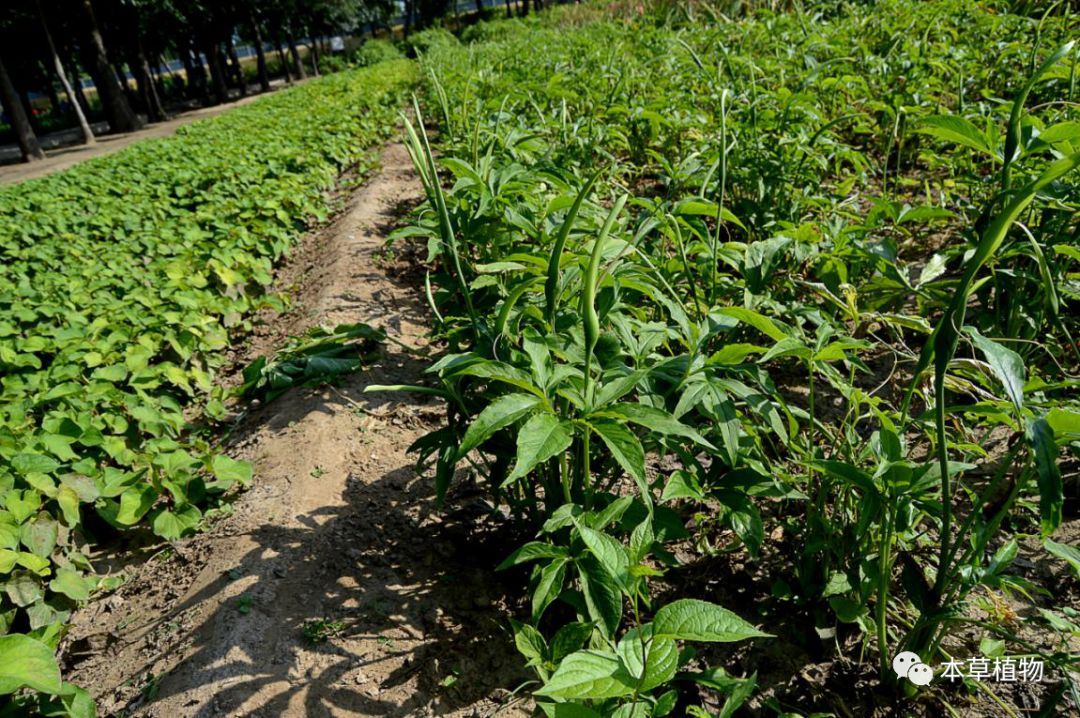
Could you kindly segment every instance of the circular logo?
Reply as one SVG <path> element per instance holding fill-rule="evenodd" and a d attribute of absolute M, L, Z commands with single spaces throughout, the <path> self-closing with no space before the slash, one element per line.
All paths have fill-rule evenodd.
<path fill-rule="evenodd" d="M 907 677 L 914 685 L 923 686 L 929 685 L 933 678 L 933 670 L 927 665 L 922 663 L 918 663 L 909 669 Z"/>
<path fill-rule="evenodd" d="M 895 656 L 892 662 L 892 667 L 898 678 L 903 678 L 907 677 L 908 673 L 912 666 L 922 663 L 918 655 L 913 652 L 906 651 L 900 653 Z"/>

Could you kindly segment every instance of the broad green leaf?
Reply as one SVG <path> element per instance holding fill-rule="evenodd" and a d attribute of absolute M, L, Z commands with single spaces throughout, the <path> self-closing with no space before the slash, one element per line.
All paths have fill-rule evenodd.
<path fill-rule="evenodd" d="M 242 487 L 250 484 L 253 474 L 253 469 L 249 462 L 233 459 L 223 454 L 218 454 L 213 457 L 211 464 L 212 471 L 217 480 L 226 484 L 239 483 Z"/>
<path fill-rule="evenodd" d="M 867 606 L 861 602 L 857 601 L 845 596 L 834 596 L 829 599 L 829 604 L 840 621 L 846 623 L 856 623 L 865 617 L 869 612 Z"/>
<path fill-rule="evenodd" d="M 511 626 L 514 634 L 515 644 L 519 652 L 528 659 L 528 666 L 541 666 L 546 659 L 546 655 L 548 650 L 546 642 L 541 634 L 532 626 L 511 619 Z"/>
<path fill-rule="evenodd" d="M 631 676 L 639 692 L 649 691 L 673 678 L 678 667 L 679 649 L 674 639 L 653 636 L 650 625 L 644 627 L 630 629 L 619 641 L 616 650 L 624 670 Z"/>
<path fill-rule="evenodd" d="M 661 607 L 656 613 L 653 623 L 654 636 L 661 636 L 679 640 L 714 642 L 730 642 L 759 637 L 771 637 L 770 634 L 763 633 L 730 611 L 710 602 L 694 599 L 680 599 Z"/>
<path fill-rule="evenodd" d="M 945 273 L 947 266 L 947 259 L 944 254 L 935 253 L 926 264 L 921 272 L 918 280 L 916 286 L 921 287 L 939 277 Z"/>
<path fill-rule="evenodd" d="M 11 458 L 11 465 L 15 470 L 24 475 L 34 473 L 39 473 L 46 474 L 54 472 L 60 466 L 59 462 L 52 458 L 44 455 L 32 453 L 20 453 Z"/>
<path fill-rule="evenodd" d="M 611 714 L 611 718 L 649 718 L 653 714 L 651 704 L 640 700 L 629 703 L 623 703 Z"/>
<path fill-rule="evenodd" d="M 586 525 L 591 528 L 600 531 L 620 520 L 626 512 L 635 503 L 635 497 L 627 495 L 614 500 L 598 512 L 589 512 L 584 518 Z"/>
<path fill-rule="evenodd" d="M 478 362 L 470 363 L 459 369 L 454 373 L 462 375 L 467 375 L 497 381 L 521 389 L 542 399 L 544 398 L 543 391 L 535 384 L 527 373 L 509 364 L 502 362 L 485 360 Z"/>
<path fill-rule="evenodd" d="M 153 460 L 154 465 L 158 466 L 165 470 L 166 474 L 171 477 L 182 476 L 193 469 L 199 463 L 188 451 L 180 449 L 174 451 L 158 454 Z"/>
<path fill-rule="evenodd" d="M 80 393 L 83 389 L 82 385 L 72 382 L 66 382 L 54 386 L 48 390 L 43 398 L 43 401 L 49 401 L 74 395 Z"/>
<path fill-rule="evenodd" d="M 30 490 L 25 491 L 9 491 L 4 498 L 5 506 L 18 525 L 24 522 L 37 511 L 41 504 L 41 496 L 36 491 Z"/>
<path fill-rule="evenodd" d="M 1027 422 L 1026 435 L 1032 450 L 1040 497 L 1040 519 L 1041 531 L 1044 538 L 1048 536 L 1061 525 L 1064 496 L 1062 480 L 1057 461 L 1058 452 L 1052 430 L 1045 419 L 1040 418 Z"/>
<path fill-rule="evenodd" d="M 718 217 L 725 221 L 746 229 L 742 222 L 731 212 L 725 207 L 719 207 L 714 201 L 692 198 L 687 198 L 679 201 L 673 209 L 673 214 L 685 216 L 705 216 L 714 218 Z"/>
<path fill-rule="evenodd" d="M 840 571 L 833 571 L 830 576 L 822 593 L 822 597 L 827 598 L 833 596 L 847 593 L 853 589 L 847 575 Z"/>
<path fill-rule="evenodd" d="M 552 706 L 551 718 L 602 718 L 601 714 L 583 705 L 576 703 L 557 703 Z"/>
<path fill-rule="evenodd" d="M 734 688 L 727 697 L 717 718 L 731 718 L 735 713 L 753 694 L 757 687 L 757 672 L 745 679 L 739 680 Z"/>
<path fill-rule="evenodd" d="M 704 447 L 711 449 L 716 449 L 697 430 L 681 422 L 672 415 L 664 410 L 638 403 L 625 402 L 604 408 L 603 415 L 614 414 L 623 418 L 627 421 L 643 426 L 650 431 L 666 435 L 681 436 L 692 440 Z"/>
<path fill-rule="evenodd" d="M 633 390 L 649 372 L 645 369 L 639 369 L 630 373 L 611 380 L 598 386 L 595 403 L 596 407 L 605 407 L 621 398 Z"/>
<path fill-rule="evenodd" d="M 813 355 L 813 350 L 797 337 L 784 337 L 778 341 L 771 347 L 758 359 L 758 363 L 764 364 L 774 359 L 783 357 L 792 356 L 807 360 L 811 359 Z"/>
<path fill-rule="evenodd" d="M 57 493 L 56 499 L 60 507 L 66 524 L 70 527 L 76 527 L 80 522 L 80 498 L 71 487 L 65 485 L 60 487 Z"/>
<path fill-rule="evenodd" d="M 504 482 L 505 486 L 525 476 L 539 464 L 567 450 L 572 442 L 572 431 L 568 424 L 551 414 L 544 412 L 533 415 L 521 428 L 517 440 L 517 456 L 514 469 Z"/>
<path fill-rule="evenodd" d="M 1026 370 L 1022 359 L 1019 354 L 996 342 L 983 336 L 975 327 L 965 327 L 965 332 L 969 334 L 973 343 L 985 357 L 992 370 L 1004 387 L 1006 394 L 1018 412 L 1022 411 L 1024 397 L 1023 390 L 1026 379 Z"/>
<path fill-rule="evenodd" d="M 20 532 L 20 542 L 34 554 L 43 558 L 48 558 L 56 547 L 58 539 L 58 524 L 49 514 L 43 511 L 37 517 L 22 525 Z"/>
<path fill-rule="evenodd" d="M 847 483 L 860 489 L 870 496 L 881 498 L 881 493 L 869 474 L 855 466 L 846 462 L 831 460 L 821 460 L 813 462 L 816 468 L 842 480 Z"/>
<path fill-rule="evenodd" d="M 709 364 L 733 365 L 743 363 L 746 358 L 754 354 L 761 354 L 767 351 L 766 347 L 751 344 L 741 343 L 734 343 L 726 345 L 709 357 Z"/>
<path fill-rule="evenodd" d="M 1067 121 L 1055 124 L 1045 130 L 1038 135 L 1038 139 L 1044 142 L 1051 144 L 1064 141 L 1069 142 L 1080 140 L 1080 122 L 1072 121 Z"/>
<path fill-rule="evenodd" d="M 611 420 L 593 419 L 589 425 L 601 439 L 621 468 L 634 479 L 643 499 L 648 500 L 649 491 L 645 473 L 644 451 L 638 438 L 623 425 Z"/>
<path fill-rule="evenodd" d="M 27 552 L 17 552 L 17 564 L 42 577 L 47 576 L 52 570 L 52 565 L 51 557 L 43 557 Z"/>
<path fill-rule="evenodd" d="M 25 635 L 13 634 L 0 637 L 0 695 L 8 695 L 23 687 L 27 687 L 49 694 L 59 693 L 62 685 L 60 671 L 51 649 L 43 643 Z"/>
<path fill-rule="evenodd" d="M 537 541 L 532 541 L 521 546 L 513 552 L 502 562 L 497 566 L 496 570 L 503 570 L 530 561 L 551 558 L 563 558 L 567 556 L 567 551 L 564 547 Z"/>
<path fill-rule="evenodd" d="M 54 579 L 49 584 L 50 590 L 67 596 L 73 600 L 81 602 L 89 599 L 90 593 L 90 588 L 86 580 L 75 570 L 68 568 L 59 568 Z"/>
<path fill-rule="evenodd" d="M 188 506 L 181 510 L 163 510 L 157 511 L 151 522 L 152 527 L 155 534 L 170 541 L 175 541 L 194 529 L 201 517 L 200 512 L 192 506 Z"/>
<path fill-rule="evenodd" d="M 458 450 L 458 456 L 463 457 L 496 432 L 520 419 L 539 405 L 540 399 L 532 394 L 510 394 L 498 398 L 481 411 L 467 429 Z"/>
<path fill-rule="evenodd" d="M 1055 407 L 1049 411 L 1045 417 L 1046 421 L 1054 431 L 1055 436 L 1067 436 L 1071 435 L 1080 436 L 1080 412 L 1073 411 L 1060 407 Z"/>
<path fill-rule="evenodd" d="M 1043 543 L 1047 551 L 1053 555 L 1065 561 L 1071 566 L 1076 577 L 1080 579 L 1080 550 L 1071 545 L 1059 543 L 1049 539 L 1045 539 Z"/>
<path fill-rule="evenodd" d="M 593 632 L 593 623 L 571 622 L 563 625 L 558 629 L 550 642 L 551 658 L 556 664 L 569 654 L 579 650 L 584 646 Z"/>
<path fill-rule="evenodd" d="M 621 667 L 618 658 L 612 653 L 593 650 L 584 650 L 571 654 L 565 658 L 544 686 L 535 692 L 539 695 L 570 700 L 598 700 L 623 696 L 633 694 L 633 689 L 628 683 L 629 678 Z"/>
<path fill-rule="evenodd" d="M 602 567 L 616 584 L 625 587 L 628 579 L 629 559 L 626 549 L 621 542 L 609 535 L 583 525 L 579 522 L 577 526 L 578 532 L 586 546 Z"/>
<path fill-rule="evenodd" d="M 604 635 L 610 639 L 614 636 L 622 619 L 623 609 L 622 595 L 619 586 L 607 570 L 601 566 L 600 562 L 590 554 L 577 559 L 577 565 L 581 578 L 582 590 L 590 619 L 596 622 Z"/>
<path fill-rule="evenodd" d="M 686 498 L 701 501 L 705 501 L 705 494 L 699 483 L 689 472 L 680 469 L 673 472 L 665 486 L 661 498 L 662 503 Z"/>
<path fill-rule="evenodd" d="M 65 682 L 60 693 L 61 701 L 67 711 L 68 718 L 97 718 L 97 710 L 93 699 L 87 691 L 73 684 Z"/>
<path fill-rule="evenodd" d="M 144 484 L 130 487 L 123 492 L 120 497 L 120 506 L 116 518 L 117 522 L 126 525 L 135 525 L 150 510 L 157 498 L 157 493 L 153 486 Z"/>
<path fill-rule="evenodd" d="M 727 397 L 715 403 L 716 427 L 720 432 L 722 440 L 721 451 L 729 466 L 735 467 L 739 461 L 739 446 L 741 430 L 741 424 L 734 403 Z"/>
<path fill-rule="evenodd" d="M 788 334 L 770 318 L 763 315 L 753 310 L 740 307 L 725 307 L 714 310 L 719 314 L 733 318 L 742 323 L 747 324 L 753 327 L 775 341 L 779 341 L 788 338 Z"/>
<path fill-rule="evenodd" d="M 949 115 L 936 115 L 922 119 L 917 131 L 924 134 L 928 134 L 944 140 L 965 146 L 984 154 L 997 161 L 1002 159 L 992 150 L 984 133 L 979 131 L 972 123 L 961 117 Z"/>
<path fill-rule="evenodd" d="M 4 589 L 7 596 L 16 606 L 27 607 L 43 599 L 44 591 L 39 578 L 30 572 L 21 570 L 13 573 L 4 584 Z"/>
<path fill-rule="evenodd" d="M 531 601 L 531 616 L 533 624 L 538 623 L 544 612 L 557 597 L 562 590 L 565 579 L 569 559 L 559 557 L 540 570 L 535 588 L 533 589 Z"/>

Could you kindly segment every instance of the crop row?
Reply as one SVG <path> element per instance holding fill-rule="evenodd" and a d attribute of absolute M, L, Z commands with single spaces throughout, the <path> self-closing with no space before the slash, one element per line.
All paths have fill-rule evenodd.
<path fill-rule="evenodd" d="M 251 467 L 222 454 L 190 428 L 192 420 L 224 416 L 224 391 L 212 381 L 231 341 L 250 328 L 251 315 L 262 306 L 280 306 L 281 298 L 266 293 L 273 265 L 311 222 L 327 216 L 327 193 L 344 167 L 368 168 L 370 148 L 387 136 L 416 71 L 411 63 L 399 61 L 317 80 L 179 130 L 174 138 L 144 142 L 111 156 L 86 162 L 69 171 L 0 190 L 0 507 L 0 696 L 25 684 L 50 694 L 61 694 L 60 676 L 51 654 L 74 607 L 110 578 L 95 577 L 88 553 L 94 542 L 145 526 L 164 539 L 175 540 L 201 525 L 214 498 L 251 478 Z M 93 708 L 81 690 L 65 684 L 55 711 L 84 715 Z"/>
<path fill-rule="evenodd" d="M 539 706 L 550 716 L 706 715 L 693 684 L 727 694 L 720 715 L 733 713 L 755 691 L 754 659 L 742 658 L 742 677 L 709 663 L 732 656 L 716 646 L 698 654 L 684 643 L 783 640 L 800 647 L 830 637 L 877 653 L 883 690 L 892 690 L 891 655 L 905 648 L 932 662 L 959 649 L 956 629 L 978 623 L 992 651 L 1044 655 L 1069 689 L 1069 655 L 1025 642 L 1007 623 L 977 622 L 970 608 L 979 591 L 1029 593 L 1030 583 L 1008 569 L 1019 548 L 1014 531 L 1049 537 L 1063 517 L 1062 461 L 1075 461 L 1080 431 L 1077 395 L 1077 223 L 1080 126 L 1074 119 L 1077 64 L 1072 16 L 1021 17 L 962 0 L 934 3 L 894 0 L 828 14 L 757 12 L 738 20 L 694 16 L 694 7 L 645 12 L 621 5 L 627 17 L 607 20 L 592 6 L 557 9 L 542 19 L 479 25 L 460 42 L 445 34 L 428 37 L 426 109 L 439 126 L 437 161 L 422 125 L 410 129 L 410 145 L 429 199 L 404 235 L 428 238 L 428 297 L 449 353 L 430 368 L 435 391 L 447 399 L 449 423 L 416 443 L 422 463 L 433 464 L 440 498 L 461 469 L 475 473 L 536 537 L 513 552 L 503 569 L 527 565 L 530 600 L 514 636 L 540 681 Z M 769 536 L 782 536 L 768 600 L 726 608 L 691 597 L 660 601 L 665 574 L 693 587 L 694 573 L 676 553 L 761 559 Z M 1051 635 L 1080 631 L 1051 603 Z M 1076 551 L 1047 540 L 1046 548 L 1078 565 Z M 804 632 L 794 636 L 779 611 L 801 617 Z"/>

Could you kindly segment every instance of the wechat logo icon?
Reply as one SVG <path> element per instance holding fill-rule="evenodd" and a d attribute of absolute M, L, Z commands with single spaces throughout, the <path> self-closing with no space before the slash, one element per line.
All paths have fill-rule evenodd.
<path fill-rule="evenodd" d="M 917 654 L 909 651 L 904 651 L 895 656 L 892 663 L 892 667 L 898 678 L 906 678 L 916 685 L 921 686 L 929 685 L 933 678 L 933 669 L 923 663 Z"/>

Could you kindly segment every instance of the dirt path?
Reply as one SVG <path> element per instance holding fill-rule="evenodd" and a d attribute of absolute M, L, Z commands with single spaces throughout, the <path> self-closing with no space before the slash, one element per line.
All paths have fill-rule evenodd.
<path fill-rule="evenodd" d="M 147 716 L 453 716 L 526 715 L 519 707 L 500 704 L 526 676 L 504 627 L 504 592 L 489 569 L 505 550 L 481 502 L 461 492 L 444 514 L 433 511 L 430 479 L 416 476 L 407 446 L 434 426 L 441 407 L 402 395 L 362 394 L 367 384 L 416 382 L 426 362 L 390 344 L 377 364 L 333 388 L 294 390 L 247 416 L 229 444 L 231 454 L 252 460 L 256 472 L 253 486 L 211 531 L 182 542 L 142 564 L 124 587 L 80 612 L 65 647 L 70 679 L 92 689 L 104 710 Z M 284 332 L 296 333 L 314 324 L 365 321 L 381 327 L 410 347 L 423 347 L 427 319 L 411 262 L 382 259 L 386 234 L 421 191 L 403 146 L 393 143 L 382 152 L 382 168 L 351 199 L 343 215 L 294 254 L 280 276 L 280 283 L 301 282 L 294 310 L 253 344 L 263 350 Z"/>
<path fill-rule="evenodd" d="M 223 104 L 183 112 L 164 122 L 156 123 L 134 132 L 101 135 L 93 145 L 68 145 L 54 149 L 46 148 L 47 159 L 30 163 L 15 162 L 0 164 L 0 184 L 16 183 L 44 176 L 67 169 L 85 160 L 114 153 L 136 142 L 146 139 L 166 137 L 174 134 L 179 127 L 189 124 L 197 120 L 215 116 L 229 110 L 252 102 L 269 93 L 257 93 Z M 271 92 L 286 87 L 284 80 L 274 80 Z"/>

